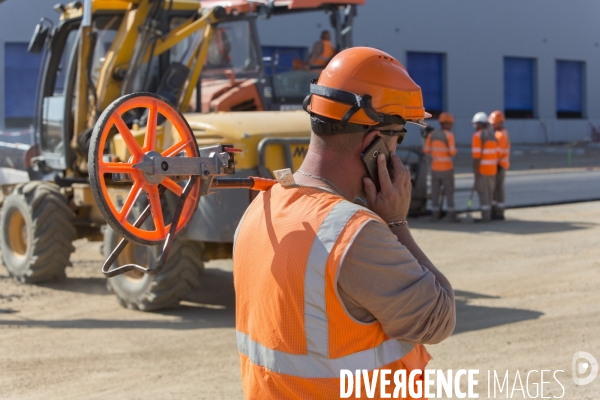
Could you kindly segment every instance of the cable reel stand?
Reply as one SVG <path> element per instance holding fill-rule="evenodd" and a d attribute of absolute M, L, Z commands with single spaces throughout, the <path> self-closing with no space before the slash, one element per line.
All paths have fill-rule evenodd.
<path fill-rule="evenodd" d="M 103 216 L 112 229 L 123 237 L 103 265 L 102 271 L 105 276 L 112 277 L 134 270 L 153 275 L 158 274 L 164 267 L 175 238 L 189 223 L 195 214 L 200 197 L 215 193 L 212 188 L 232 189 L 247 188 L 253 190 L 268 190 L 276 181 L 259 177 L 229 178 L 224 177 L 235 173 L 234 154 L 242 151 L 231 146 L 220 144 L 199 148 L 192 131 L 182 114 L 165 99 L 152 93 L 135 93 L 118 98 L 103 112 L 95 126 L 91 138 L 88 158 L 90 183 L 95 200 Z M 125 247 L 130 241 L 146 246 L 163 244 L 162 254 L 156 266 L 147 268 L 134 264 L 127 264 L 111 270 L 111 267 Z M 180 140 L 161 152 L 157 151 L 157 127 L 166 119 L 180 136 Z M 133 113 L 139 114 L 142 109 L 147 122 L 143 145 L 139 144 L 125 121 Z M 120 135 L 131 157 L 125 162 L 109 154 L 108 139 L 117 131 Z M 168 190 L 180 198 L 170 221 L 166 221 L 164 206 L 160 202 Z M 114 204 L 110 197 L 108 188 L 115 185 L 127 185 L 131 188 L 122 204 Z M 148 204 L 137 219 L 133 219 L 131 211 L 143 192 L 147 195 Z"/>

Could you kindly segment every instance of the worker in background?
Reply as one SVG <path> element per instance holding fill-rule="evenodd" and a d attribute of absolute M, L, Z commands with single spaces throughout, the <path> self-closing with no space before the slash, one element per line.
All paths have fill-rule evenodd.
<path fill-rule="evenodd" d="M 320 40 L 314 43 L 312 49 L 311 53 L 309 57 L 308 64 L 309 68 L 323 68 L 326 66 L 336 53 L 336 50 L 331 41 L 331 35 L 328 30 L 324 30 L 321 34 Z"/>
<path fill-rule="evenodd" d="M 406 123 L 422 124 L 426 114 L 423 107 L 421 91 L 398 61 L 382 51 L 364 47 L 355 47 L 340 52 L 324 70 L 317 83 L 311 85 L 305 108 L 310 114 L 312 132 L 308 152 L 299 170 L 287 176 L 269 190 L 258 195 L 250 205 L 238 227 L 234 244 L 234 279 L 236 295 L 236 325 L 244 394 L 247 399 L 332 399 L 340 396 L 340 369 L 373 371 L 382 368 L 405 371 L 408 377 L 411 370 L 424 369 L 430 358 L 423 344 L 438 343 L 450 335 L 455 325 L 454 295 L 450 283 L 421 250 L 413 238 L 406 221 L 411 191 L 410 173 L 394 153 L 400 137 L 404 136 Z M 372 142 L 381 139 L 391 154 L 388 165 L 382 152 L 376 160 L 381 192 L 367 176 L 361 155 Z M 353 203 L 360 196 L 367 199 L 368 208 Z"/>
<path fill-rule="evenodd" d="M 475 188 L 478 194 L 482 216 L 481 220 L 476 221 L 486 222 L 491 221 L 491 204 L 493 195 L 498 162 L 500 157 L 500 153 L 496 137 L 488 121 L 488 117 L 485 112 L 478 112 L 473 117 L 472 122 L 476 131 L 472 140 L 472 148 L 473 166 L 475 177 Z"/>
<path fill-rule="evenodd" d="M 454 201 L 454 170 L 452 157 L 456 155 L 455 139 L 451 130 L 454 123 L 454 119 L 450 113 L 442 112 L 438 119 L 441 129 L 433 131 L 427 136 L 423 150 L 425 154 L 431 154 L 431 169 L 432 173 L 431 178 L 432 220 L 437 221 L 441 219 L 442 212 L 441 208 L 440 195 L 442 187 L 446 198 L 447 204 L 447 220 L 453 222 L 459 221 L 456 215 Z"/>
<path fill-rule="evenodd" d="M 231 57 L 230 53 L 232 48 L 231 41 L 225 27 L 216 29 L 208 48 L 207 63 L 207 68 L 224 68 L 231 67 Z"/>
<path fill-rule="evenodd" d="M 490 114 L 489 121 L 493 128 L 500 152 L 500 157 L 498 161 L 498 169 L 495 180 L 494 193 L 492 201 L 492 219 L 499 220 L 504 220 L 505 198 L 505 180 L 506 172 L 510 165 L 510 141 L 508 133 L 503 124 L 504 124 L 505 118 L 502 112 L 497 110 Z"/>

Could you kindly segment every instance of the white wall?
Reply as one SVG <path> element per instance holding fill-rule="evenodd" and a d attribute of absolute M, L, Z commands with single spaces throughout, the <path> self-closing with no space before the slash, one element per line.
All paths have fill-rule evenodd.
<path fill-rule="evenodd" d="M 600 125 L 600 8 L 600 2 L 593 0 L 550 1 L 544 0 L 507 0 L 496 2 L 473 0 L 440 1 L 436 0 L 368 0 L 366 5 L 359 8 L 359 16 L 355 21 L 354 44 L 380 48 L 405 63 L 407 50 L 446 53 L 446 89 L 447 107 L 457 120 L 455 131 L 460 142 L 468 143 L 472 132 L 470 120 L 475 112 L 503 109 L 503 56 L 537 58 L 537 120 L 510 120 L 506 123 L 514 142 L 572 141 L 582 140 L 591 134 L 590 122 Z M 277 17 L 259 22 L 259 34 L 264 45 L 299 45 L 310 46 L 318 37 L 321 30 L 329 28 L 329 22 L 324 14 L 312 12 L 304 15 Z M 586 61 L 585 120 L 556 120 L 556 92 L 555 63 L 557 59 Z"/>

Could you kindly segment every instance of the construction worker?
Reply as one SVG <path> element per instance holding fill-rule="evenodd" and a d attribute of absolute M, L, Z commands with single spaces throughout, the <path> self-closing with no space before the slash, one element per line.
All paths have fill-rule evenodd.
<path fill-rule="evenodd" d="M 231 67 L 231 56 L 230 54 L 232 47 L 231 41 L 225 28 L 217 28 L 208 49 L 207 62 L 207 68 L 224 68 Z"/>
<path fill-rule="evenodd" d="M 299 170 L 282 178 L 269 190 L 258 195 L 250 205 L 238 227 L 234 244 L 234 279 L 236 295 L 236 325 L 244 394 L 247 399 L 325 399 L 340 398 L 340 369 L 370 371 L 382 368 L 405 371 L 408 377 L 413 369 L 424 369 L 430 358 L 423 344 L 438 343 L 450 335 L 455 325 L 454 295 L 450 283 L 425 255 L 413 239 L 406 221 L 411 192 L 410 173 L 395 153 L 397 143 L 405 134 L 405 123 L 421 124 L 425 116 L 421 91 L 398 61 L 382 51 L 364 47 L 355 47 L 340 52 L 324 70 L 317 83 L 313 83 L 304 105 L 310 115 L 312 134 L 306 157 Z M 381 139 L 391 154 L 388 164 L 382 152 L 376 157 L 377 175 L 381 188 L 380 192 L 367 174 L 361 155 L 374 141 Z M 353 202 L 360 196 L 367 199 L 368 209 Z"/>
<path fill-rule="evenodd" d="M 493 195 L 498 162 L 500 154 L 496 138 L 488 122 L 488 117 L 485 112 L 478 112 L 473 117 L 472 122 L 476 131 L 473 136 L 472 143 L 472 155 L 474 163 L 473 165 L 475 177 L 475 188 L 478 194 L 481 209 L 482 217 L 478 222 L 486 222 L 491 221 L 491 204 Z"/>
<path fill-rule="evenodd" d="M 492 219 L 500 220 L 504 220 L 505 198 L 505 180 L 506 172 L 510 165 L 510 141 L 508 133 L 503 124 L 505 120 L 503 113 L 497 110 L 490 114 L 489 118 L 489 122 L 493 127 L 500 152 L 500 157 L 498 161 L 498 168 L 495 181 L 494 192 L 492 203 Z"/>
<path fill-rule="evenodd" d="M 324 68 L 329 62 L 335 54 L 336 50 L 331 41 L 331 34 L 327 29 L 321 32 L 320 40 L 314 43 L 312 49 L 311 53 L 309 57 L 308 64 L 309 68 Z"/>
<path fill-rule="evenodd" d="M 431 166 L 432 176 L 431 180 L 432 220 L 437 222 L 441 217 L 441 208 L 440 195 L 442 186 L 447 202 L 447 219 L 452 222 L 458 222 L 454 206 L 454 170 L 452 157 L 456 155 L 455 139 L 451 130 L 454 123 L 454 117 L 449 113 L 443 111 L 438 118 L 441 128 L 432 132 L 427 136 L 423 150 L 424 154 L 431 154 Z"/>

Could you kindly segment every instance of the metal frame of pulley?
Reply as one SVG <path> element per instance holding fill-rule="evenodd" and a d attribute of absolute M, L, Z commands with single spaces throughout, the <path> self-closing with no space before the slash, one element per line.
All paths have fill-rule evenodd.
<path fill-rule="evenodd" d="M 110 269 L 130 241 L 124 237 L 103 264 L 102 273 L 107 277 L 113 277 L 134 270 L 153 275 L 160 273 L 164 268 L 177 233 L 176 232 L 185 203 L 196 181 L 200 178 L 201 184 L 200 196 L 218 193 L 211 191 L 212 188 L 227 189 L 236 189 L 245 188 L 253 190 L 266 190 L 276 182 L 269 179 L 255 177 L 241 178 L 224 178 L 216 175 L 231 174 L 235 172 L 233 154 L 239 151 L 229 146 L 217 145 L 198 149 L 200 154 L 211 153 L 207 156 L 195 157 L 164 157 L 153 154 L 143 161 L 132 166 L 136 169 L 141 170 L 151 183 L 154 178 L 159 186 L 159 196 L 166 192 L 166 187 L 162 186 L 158 180 L 163 176 L 191 176 L 181 195 L 171 222 L 171 227 L 164 243 L 162 253 L 155 267 L 145 268 L 133 263 Z M 141 227 L 151 213 L 152 209 L 150 203 L 133 224 L 137 228 Z M 225 152 L 219 151 L 222 147 Z"/>

